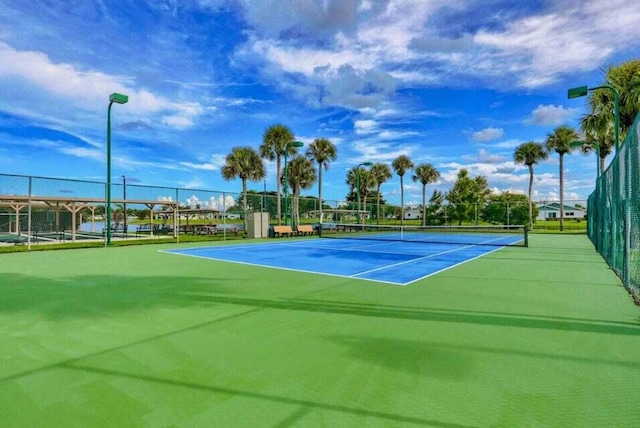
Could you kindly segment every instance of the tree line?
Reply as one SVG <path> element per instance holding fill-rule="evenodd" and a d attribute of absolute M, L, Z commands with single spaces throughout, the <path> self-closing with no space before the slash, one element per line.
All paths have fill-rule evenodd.
<path fill-rule="evenodd" d="M 379 188 L 392 177 L 392 170 L 399 178 L 401 202 L 400 207 L 404 210 L 404 177 L 412 171 L 411 180 L 422 185 L 422 220 L 425 225 L 430 217 L 428 210 L 435 210 L 445 199 L 449 204 L 450 218 L 460 224 L 470 218 L 472 209 L 482 208 L 482 218 L 498 219 L 486 208 L 500 202 L 518 202 L 518 206 L 526 200 L 528 211 L 528 224 L 533 225 L 534 211 L 532 199 L 534 176 L 534 166 L 554 151 L 559 157 L 560 228 L 563 229 L 564 205 L 564 156 L 577 146 L 585 153 L 597 146 L 603 171 L 605 157 L 611 153 L 614 145 L 613 100 L 608 91 L 600 90 L 591 92 L 589 99 L 590 111 L 583 116 L 580 125 L 580 132 L 566 125 L 559 126 L 548 134 L 544 143 L 529 141 L 518 146 L 513 153 L 514 163 L 527 165 L 529 172 L 528 196 L 511 194 L 492 195 L 485 176 L 470 177 L 467 169 L 461 169 L 452 188 L 444 194 L 435 189 L 428 207 L 426 199 L 426 186 L 437 182 L 441 173 L 430 163 L 415 164 L 407 155 L 400 155 L 390 164 L 364 162 L 348 171 L 345 179 L 349 189 L 346 199 L 357 204 L 356 210 L 360 212 L 370 198 L 376 201 L 376 218 L 380 219 L 380 206 L 385 203 Z M 264 160 L 276 161 L 276 221 L 281 224 L 283 217 L 282 188 L 291 189 L 293 198 L 292 221 L 294 226 L 300 223 L 300 192 L 318 183 L 318 212 L 323 211 L 322 186 L 322 174 L 337 157 L 337 147 L 328 138 L 317 138 L 309 145 L 304 153 L 299 153 L 293 132 L 284 124 L 276 124 L 267 128 L 263 135 L 262 142 L 257 150 L 249 146 L 235 147 L 227 156 L 221 171 L 224 180 L 240 178 L 242 182 L 242 211 L 247 212 L 247 181 L 261 181 L 267 176 Z M 610 67 L 605 74 L 605 83 L 616 88 L 620 94 L 620 134 L 622 140 L 640 109 L 640 60 L 633 60 L 616 67 Z M 514 220 L 522 213 L 512 213 Z M 405 220 L 401 210 L 400 223 Z M 478 218 L 478 213 L 474 211 L 474 218 Z"/>

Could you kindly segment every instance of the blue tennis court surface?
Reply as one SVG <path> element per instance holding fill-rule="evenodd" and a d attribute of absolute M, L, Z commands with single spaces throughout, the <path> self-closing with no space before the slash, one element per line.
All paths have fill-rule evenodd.
<path fill-rule="evenodd" d="M 382 282 L 398 285 L 406 285 L 434 274 L 502 248 L 493 246 L 382 241 L 365 241 L 345 239 L 319 239 L 281 240 L 277 242 L 166 250 L 167 253 L 266 267 L 284 269 Z"/>

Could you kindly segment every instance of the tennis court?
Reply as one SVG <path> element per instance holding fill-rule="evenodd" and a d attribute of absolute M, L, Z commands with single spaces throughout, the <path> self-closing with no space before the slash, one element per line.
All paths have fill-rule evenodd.
<path fill-rule="evenodd" d="M 218 246 L 168 250 L 169 253 L 258 266 L 302 271 L 306 272 L 383 282 L 398 285 L 407 285 L 416 281 L 497 250 L 501 247 L 472 244 L 454 244 L 429 243 L 377 240 L 359 240 L 340 238 L 331 240 L 319 239 L 251 245 Z"/>
<path fill-rule="evenodd" d="M 364 281 L 348 271 L 328 275 L 315 265 L 338 265 L 337 258 L 374 259 L 377 267 L 386 266 L 372 250 L 344 249 L 342 245 L 369 245 L 392 254 L 391 243 L 285 238 L 267 241 L 249 241 L 240 248 L 235 243 L 171 244 L 3 254 L 0 258 L 0 426 L 153 426 L 332 426 L 428 426 L 452 428 L 487 426 L 638 426 L 640 418 L 635 410 L 640 379 L 640 321 L 638 309 L 585 235 L 532 235 L 528 247 L 482 247 L 487 253 L 429 276 L 413 279 L 410 286 L 390 286 L 387 282 L 405 283 L 407 278 Z M 180 257 L 166 252 L 206 253 L 215 249 L 216 255 L 248 253 L 250 262 L 260 250 L 277 258 L 297 258 L 306 251 L 304 266 L 266 267 L 249 262 L 231 263 L 208 257 Z M 402 253 L 408 260 L 425 254 Z"/>

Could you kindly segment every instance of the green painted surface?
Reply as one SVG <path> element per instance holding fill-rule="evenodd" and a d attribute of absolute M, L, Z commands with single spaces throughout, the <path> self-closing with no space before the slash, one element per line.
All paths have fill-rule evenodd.
<path fill-rule="evenodd" d="M 585 236 L 532 235 L 530 248 L 507 248 L 405 287 L 175 256 L 157 251 L 171 246 L 142 246 L 8 254 L 0 255 L 0 427 L 25 426 L 152 426 L 423 426 L 446 427 L 491 426 L 639 426 L 640 416 L 635 409 L 640 383 L 640 312 Z"/>

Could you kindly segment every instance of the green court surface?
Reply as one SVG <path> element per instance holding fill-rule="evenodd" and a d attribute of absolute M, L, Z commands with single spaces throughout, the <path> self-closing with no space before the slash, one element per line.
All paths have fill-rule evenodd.
<path fill-rule="evenodd" d="M 175 256 L 158 251 L 181 245 L 156 245 L 2 254 L 0 260 L 0 421 L 1 427 L 141 427 L 236 427 L 344 427 L 428 426 L 449 428 L 485 426 L 618 427 L 640 426 L 637 402 L 640 389 L 640 311 L 584 235 L 532 235 L 529 248 L 506 248 L 403 287 L 369 281 Z"/>

